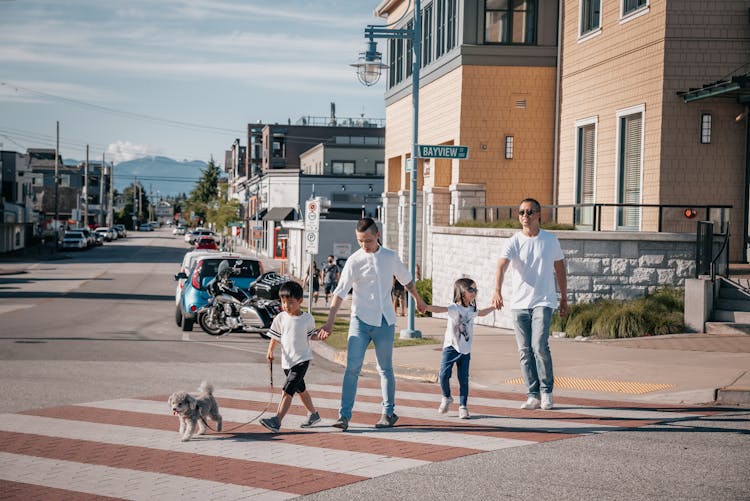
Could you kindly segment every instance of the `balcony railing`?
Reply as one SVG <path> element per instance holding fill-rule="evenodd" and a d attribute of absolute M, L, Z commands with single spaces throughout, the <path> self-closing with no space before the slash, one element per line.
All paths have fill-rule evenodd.
<path fill-rule="evenodd" d="M 548 205 L 542 207 L 542 221 L 554 221 L 561 224 L 570 224 L 580 230 L 599 231 L 647 231 L 681 233 L 694 233 L 696 220 L 712 221 L 719 232 L 724 233 L 730 221 L 731 205 L 660 204 L 635 204 L 594 203 L 590 204 Z M 482 206 L 474 207 L 469 211 L 461 211 L 463 219 L 469 218 L 475 221 L 491 222 L 506 220 L 517 220 L 518 206 Z"/>

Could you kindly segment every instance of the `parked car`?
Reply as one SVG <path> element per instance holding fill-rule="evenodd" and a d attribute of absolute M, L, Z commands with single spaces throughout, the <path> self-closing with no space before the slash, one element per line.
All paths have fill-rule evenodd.
<path fill-rule="evenodd" d="M 187 227 L 183 225 L 177 225 L 173 230 L 173 234 L 176 235 L 185 235 Z"/>
<path fill-rule="evenodd" d="M 208 236 L 204 236 L 195 241 L 195 250 L 201 249 L 218 250 L 218 246 L 216 242 L 213 238 Z"/>
<path fill-rule="evenodd" d="M 218 257 L 237 258 L 239 255 L 232 253 L 219 253 L 218 251 L 208 250 L 194 250 L 192 251 L 188 251 L 183 258 L 178 274 L 183 273 L 186 277 L 197 260 L 202 257 Z M 180 295 L 184 286 L 186 278 L 178 279 L 176 274 L 175 276 L 177 283 L 175 294 L 175 305 L 179 304 Z M 262 270 L 262 263 L 261 265 L 261 272 Z"/>
<path fill-rule="evenodd" d="M 143 223 L 139 225 L 138 231 L 148 232 L 153 231 L 154 231 L 152 226 L 150 224 L 146 223 Z"/>
<path fill-rule="evenodd" d="M 93 247 L 97 244 L 97 240 L 92 231 L 87 228 L 75 228 L 70 231 L 78 231 L 82 233 L 85 237 L 87 242 L 87 248 Z"/>
<path fill-rule="evenodd" d="M 62 242 L 62 249 L 69 249 L 82 250 L 89 247 L 87 239 L 85 235 L 80 231 L 65 231 Z"/>
<path fill-rule="evenodd" d="M 102 235 L 105 241 L 110 242 L 117 239 L 117 235 L 116 231 L 111 228 L 107 227 L 97 227 L 94 232 Z"/>
<path fill-rule="evenodd" d="M 196 312 L 208 302 L 209 296 L 205 286 L 215 277 L 220 262 L 226 259 L 232 267 L 238 259 L 242 260 L 240 273 L 231 277 L 235 285 L 249 293 L 249 288 L 262 273 L 262 266 L 259 260 L 251 257 L 234 255 L 230 257 L 223 257 L 221 253 L 215 255 L 203 256 L 197 259 L 192 267 L 187 273 L 181 272 L 174 276 L 176 281 L 184 280 L 184 285 L 181 292 L 175 312 L 175 321 L 183 331 L 191 331 L 196 320 Z"/>
<path fill-rule="evenodd" d="M 118 234 L 118 238 L 123 238 L 127 236 L 127 231 L 124 225 L 122 224 L 117 224 L 113 225 L 113 227 Z"/>
<path fill-rule="evenodd" d="M 193 231 L 185 234 L 185 239 L 186 243 L 193 245 L 199 238 L 208 236 L 214 239 L 218 243 L 220 239 L 219 235 L 212 231 L 204 228 L 199 228 Z"/>

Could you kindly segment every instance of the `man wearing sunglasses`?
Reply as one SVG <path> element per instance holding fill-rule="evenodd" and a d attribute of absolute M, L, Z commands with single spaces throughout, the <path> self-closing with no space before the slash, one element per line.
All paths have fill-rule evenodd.
<path fill-rule="evenodd" d="M 541 206 L 535 199 L 527 198 L 520 203 L 519 218 L 523 230 L 513 235 L 509 240 L 499 259 L 492 305 L 499 310 L 504 306 L 502 287 L 506 271 L 510 266 L 513 292 L 509 303 L 513 314 L 515 334 L 520 356 L 520 363 L 528 398 L 521 409 L 553 409 L 552 395 L 554 379 L 552 359 L 549 346 L 550 322 L 554 309 L 559 307 L 559 314 L 563 317 L 567 315 L 567 280 L 564 258 L 559 241 L 554 235 L 540 228 Z M 560 293 L 559 304 L 555 285 L 555 279 Z"/>

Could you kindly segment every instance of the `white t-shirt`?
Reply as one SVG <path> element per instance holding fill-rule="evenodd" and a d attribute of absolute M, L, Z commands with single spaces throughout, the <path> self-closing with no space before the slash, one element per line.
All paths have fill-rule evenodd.
<path fill-rule="evenodd" d="M 268 335 L 280 342 L 281 346 L 282 360 L 282 369 L 289 369 L 295 365 L 312 359 L 312 351 L 308 337 L 316 333 L 314 319 L 310 313 L 304 312 L 298 316 L 289 315 L 286 311 L 282 311 L 275 317 L 269 330 Z"/>
<path fill-rule="evenodd" d="M 388 325 L 393 325 L 396 321 L 396 317 L 391 296 L 392 285 L 394 276 L 404 286 L 412 281 L 412 277 L 406 265 L 402 262 L 394 251 L 381 246 L 375 253 L 368 253 L 361 249 L 357 250 L 347 259 L 340 276 L 338 284 L 333 293 L 344 299 L 350 289 L 353 289 L 351 316 L 355 316 L 368 325 L 380 326 L 384 316 Z"/>
<path fill-rule="evenodd" d="M 565 258 L 558 240 L 553 234 L 540 229 L 538 234 L 533 237 L 526 236 L 521 232 L 515 233 L 509 240 L 501 255 L 510 261 L 509 265 L 513 290 L 510 305 L 510 309 L 527 309 L 539 306 L 558 308 L 558 301 L 555 283 L 555 276 L 554 263 Z"/>
<path fill-rule="evenodd" d="M 443 348 L 452 347 L 458 352 L 462 354 L 466 354 L 470 353 L 473 339 L 473 332 L 474 322 L 478 315 L 474 307 L 465 307 L 456 303 L 449 304 L 447 313 L 448 319 L 445 332 Z"/>

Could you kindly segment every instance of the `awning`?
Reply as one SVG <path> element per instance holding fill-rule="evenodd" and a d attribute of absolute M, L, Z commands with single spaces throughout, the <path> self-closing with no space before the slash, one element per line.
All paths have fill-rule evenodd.
<path fill-rule="evenodd" d="M 295 209 L 290 207 L 276 207 L 269 210 L 265 216 L 263 217 L 263 221 L 285 221 L 289 219 L 294 213 Z"/>
<path fill-rule="evenodd" d="M 746 104 L 750 102 L 750 73 L 738 76 L 732 76 L 731 78 L 705 84 L 702 88 L 685 91 L 677 92 L 677 95 L 681 97 L 685 103 L 711 97 L 718 97 L 716 96 L 735 98 L 737 102 Z"/>

